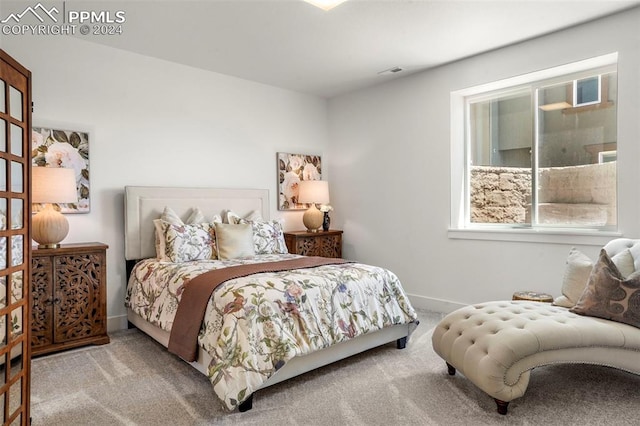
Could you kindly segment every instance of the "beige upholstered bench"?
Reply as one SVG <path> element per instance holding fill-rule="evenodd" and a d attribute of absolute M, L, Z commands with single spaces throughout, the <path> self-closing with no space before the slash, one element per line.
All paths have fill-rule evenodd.
<path fill-rule="evenodd" d="M 473 383 L 496 400 L 499 412 L 506 415 L 508 403 L 524 394 L 529 383 L 530 371 L 535 367 L 558 363 L 583 363 L 609 366 L 640 374 L 640 329 L 629 325 L 602 319 L 577 315 L 565 308 L 539 302 L 513 301 L 500 301 L 473 305 L 458 310 L 445 317 L 435 329 L 432 339 L 435 352 L 445 360 L 452 376 L 458 370 Z"/>
<path fill-rule="evenodd" d="M 467 306 L 448 314 L 435 328 L 432 339 L 434 351 L 445 360 L 451 375 L 457 370 L 482 390 L 495 399 L 499 413 L 506 414 L 509 402 L 523 395 L 527 389 L 531 370 L 536 367 L 560 363 L 578 363 L 595 364 L 617 368 L 640 375 L 640 328 L 619 322 L 571 313 L 568 308 L 540 302 L 520 301 L 496 301 Z M 616 239 L 603 248 L 612 257 L 626 250 L 627 262 L 631 272 L 640 270 L 640 244 L 638 240 Z"/>

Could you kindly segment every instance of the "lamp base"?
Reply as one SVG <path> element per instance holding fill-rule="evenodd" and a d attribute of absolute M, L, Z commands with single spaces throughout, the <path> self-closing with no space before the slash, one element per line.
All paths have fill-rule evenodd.
<path fill-rule="evenodd" d="M 62 245 L 58 243 L 54 243 L 56 244 L 40 244 L 36 247 L 39 249 L 53 249 L 58 248 Z"/>
<path fill-rule="evenodd" d="M 304 214 L 303 217 L 303 223 L 306 228 L 308 232 L 318 232 L 318 230 L 322 225 L 324 217 L 323 213 L 319 210 L 317 208 L 314 203 Z"/>
<path fill-rule="evenodd" d="M 32 236 L 33 240 L 39 243 L 39 248 L 55 248 L 59 247 L 59 243 L 67 236 L 69 229 L 68 220 L 59 212 L 55 210 L 51 204 L 47 204 L 44 209 L 36 214 L 32 219 Z"/>

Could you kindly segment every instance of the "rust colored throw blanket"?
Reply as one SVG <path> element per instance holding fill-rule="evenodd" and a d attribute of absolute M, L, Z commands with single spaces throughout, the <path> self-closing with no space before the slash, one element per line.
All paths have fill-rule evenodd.
<path fill-rule="evenodd" d="M 168 350 L 189 362 L 197 360 L 197 340 L 204 317 L 208 302 L 214 290 L 221 284 L 229 280 L 254 274 L 269 272 L 277 272 L 289 270 L 310 268 L 325 265 L 347 263 L 345 259 L 316 257 L 304 257 L 289 260 L 241 265 L 212 270 L 195 277 L 185 284 L 170 334 Z"/>

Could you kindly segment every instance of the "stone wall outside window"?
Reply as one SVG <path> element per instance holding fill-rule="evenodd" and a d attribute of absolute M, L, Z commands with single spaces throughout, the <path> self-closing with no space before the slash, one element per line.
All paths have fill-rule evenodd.
<path fill-rule="evenodd" d="M 539 188 L 538 224 L 558 224 L 600 226 L 616 225 L 616 162 L 573 166 L 540 168 Z M 472 166 L 471 171 L 470 193 L 471 223 L 489 223 L 522 224 L 530 222 L 531 187 L 531 168 L 480 166 Z"/>

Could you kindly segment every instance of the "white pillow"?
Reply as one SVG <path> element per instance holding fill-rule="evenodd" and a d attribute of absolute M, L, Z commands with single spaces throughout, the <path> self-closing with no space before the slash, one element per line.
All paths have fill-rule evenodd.
<path fill-rule="evenodd" d="M 189 224 L 202 223 L 208 222 L 203 212 L 197 207 L 192 209 L 191 214 L 185 222 L 185 223 Z M 215 214 L 212 218 L 211 223 L 221 223 L 223 222 L 220 214 Z"/>
<path fill-rule="evenodd" d="M 225 223 L 230 224 L 239 224 L 246 223 L 250 221 L 263 221 L 261 214 L 259 210 L 254 210 L 247 214 L 244 218 L 240 217 L 236 212 L 230 211 L 226 211 L 225 218 Z"/>
<path fill-rule="evenodd" d="M 222 260 L 228 259 L 243 258 L 251 257 L 255 255 L 253 237 L 253 230 L 251 224 L 229 224 L 215 223 L 215 228 L 216 242 L 218 258 Z"/>
<path fill-rule="evenodd" d="M 566 263 L 562 284 L 562 295 L 555 299 L 553 304 L 566 307 L 573 307 L 580 297 L 586 286 L 590 274 L 593 267 L 593 263 L 591 259 L 574 247 L 570 251 Z"/>
<path fill-rule="evenodd" d="M 562 296 L 557 297 L 552 304 L 571 308 L 578 302 L 587 285 L 594 263 L 590 258 L 578 250 L 574 247 L 570 251 L 566 262 L 566 266 L 562 285 Z M 629 249 L 627 249 L 610 258 L 618 268 L 625 279 L 634 272 L 634 259 Z"/>
<path fill-rule="evenodd" d="M 614 263 L 623 277 L 626 279 L 635 272 L 634 259 L 633 255 L 631 253 L 630 249 L 625 249 L 625 250 L 615 255 L 611 259 Z"/>
<path fill-rule="evenodd" d="M 202 223 L 206 222 L 204 215 L 200 209 L 196 207 L 194 208 L 193 208 L 191 213 L 186 222 L 187 224 L 191 224 Z"/>

